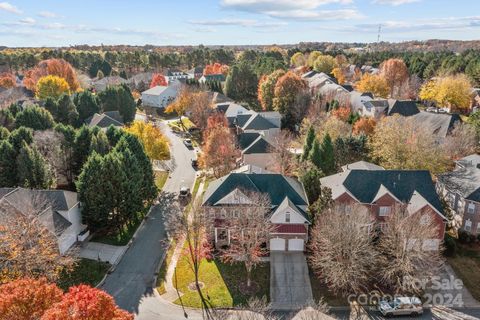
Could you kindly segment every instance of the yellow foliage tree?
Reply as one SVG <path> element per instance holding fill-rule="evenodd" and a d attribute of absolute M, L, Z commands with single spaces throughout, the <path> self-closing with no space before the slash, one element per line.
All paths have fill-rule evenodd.
<path fill-rule="evenodd" d="M 332 70 L 332 73 L 337 80 L 338 84 L 342 85 L 343 84 L 345 83 L 346 79 L 345 75 L 342 69 L 343 68 L 337 67 Z"/>
<path fill-rule="evenodd" d="M 374 75 L 367 73 L 365 73 L 357 84 L 356 89 L 362 92 L 370 92 L 376 97 L 387 98 L 389 94 L 390 90 L 387 81 L 382 76 L 378 75 Z"/>
<path fill-rule="evenodd" d="M 306 60 L 304 54 L 301 52 L 296 52 L 291 58 L 291 65 L 295 66 L 296 67 L 300 67 L 305 65 L 306 64 Z"/>
<path fill-rule="evenodd" d="M 322 72 L 327 74 L 331 74 L 336 64 L 336 60 L 332 56 L 326 55 L 322 55 L 318 56 L 313 65 L 314 70 L 318 72 Z"/>
<path fill-rule="evenodd" d="M 57 76 L 49 75 L 43 77 L 38 80 L 37 86 L 36 97 L 39 99 L 44 100 L 49 97 L 57 99 L 62 95 L 66 93 L 69 94 L 70 92 L 70 88 L 66 80 Z"/>
<path fill-rule="evenodd" d="M 319 56 L 322 56 L 322 53 L 318 51 L 313 51 L 308 55 L 307 62 L 307 66 L 313 68 L 314 64 L 314 63 Z"/>
<path fill-rule="evenodd" d="M 449 76 L 432 80 L 423 85 L 420 91 L 419 97 L 423 100 L 427 100 L 436 102 L 440 106 L 448 107 L 453 110 L 464 110 L 470 108 L 471 98 L 472 86 L 467 76 L 460 74 L 461 75 Z"/>
<path fill-rule="evenodd" d="M 179 95 L 174 102 L 169 105 L 165 110 L 166 113 L 176 113 L 180 118 L 180 123 L 185 131 L 187 130 L 182 120 L 182 118 L 185 114 L 188 108 L 194 103 L 195 99 L 195 95 L 193 91 L 188 88 L 184 87 L 181 91 Z"/>
<path fill-rule="evenodd" d="M 146 123 L 142 121 L 134 121 L 132 125 L 126 129 L 126 131 L 138 137 L 142 143 L 145 149 L 147 155 L 150 159 L 155 160 L 165 160 L 170 158 L 170 153 L 169 149 L 168 140 L 164 135 L 159 128 L 150 123 Z"/>

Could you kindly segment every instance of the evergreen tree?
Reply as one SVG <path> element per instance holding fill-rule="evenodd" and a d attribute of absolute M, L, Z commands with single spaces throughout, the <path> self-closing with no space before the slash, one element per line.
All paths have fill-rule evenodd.
<path fill-rule="evenodd" d="M 320 144 L 316 138 L 315 138 L 313 142 L 312 147 L 310 151 L 309 158 L 312 163 L 318 168 L 316 169 L 321 169 L 322 167 L 322 152 Z"/>
<path fill-rule="evenodd" d="M 333 144 L 330 136 L 327 132 L 324 136 L 321 146 L 320 169 L 327 175 L 329 175 L 335 172 L 335 158 Z"/>
<path fill-rule="evenodd" d="M 304 144 L 303 149 L 302 159 L 305 160 L 307 159 L 309 155 L 313 145 L 315 138 L 315 131 L 313 127 L 314 126 L 310 126 L 307 133 Z"/>
<path fill-rule="evenodd" d="M 6 140 L 2 140 L 0 143 L 0 187 L 12 187 L 16 186 L 17 179 L 16 174 L 16 152 L 12 145 Z"/>
<path fill-rule="evenodd" d="M 43 108 L 36 106 L 31 106 L 18 113 L 15 120 L 16 127 L 26 127 L 30 128 L 34 130 L 46 130 L 52 128 L 54 125 L 54 120 L 50 112 Z"/>
<path fill-rule="evenodd" d="M 23 142 L 24 142 L 29 145 L 33 142 L 33 130 L 30 128 L 23 127 L 19 127 L 11 132 L 9 137 L 8 140 L 12 145 L 16 151 L 17 153 L 22 148 Z"/>
<path fill-rule="evenodd" d="M 78 118 L 78 122 L 81 124 L 85 123 L 86 120 L 91 117 L 96 113 L 100 113 L 100 107 L 97 98 L 89 91 L 84 91 L 74 95 L 73 101 L 76 106 L 79 115 Z"/>
<path fill-rule="evenodd" d="M 78 120 L 79 114 L 77 111 L 76 107 L 72 100 L 70 96 L 65 94 L 59 98 L 58 102 L 58 111 L 55 120 L 64 124 L 76 125 Z"/>
<path fill-rule="evenodd" d="M 108 153 L 110 147 L 109 142 L 109 141 L 105 132 L 100 130 L 96 135 L 92 135 L 91 143 L 90 148 L 90 152 L 95 152 L 101 155 L 104 155 Z"/>
<path fill-rule="evenodd" d="M 74 175 L 79 174 L 81 170 L 83 165 L 89 157 L 91 149 L 92 132 L 93 131 L 86 126 L 82 126 L 76 133 L 74 141 L 73 150 L 73 160 L 74 158 L 73 169 Z"/>
<path fill-rule="evenodd" d="M 321 187 L 320 180 L 324 175 L 317 167 L 313 166 L 306 171 L 300 178 L 301 181 L 304 186 L 306 194 L 310 204 L 313 204 L 319 197 L 321 193 Z"/>
<path fill-rule="evenodd" d="M 122 129 L 119 129 L 119 128 L 112 125 L 107 128 L 106 133 L 108 139 L 111 147 L 115 147 L 120 139 L 125 133 Z"/>
<path fill-rule="evenodd" d="M 230 98 L 242 102 L 257 103 L 257 91 L 258 81 L 257 77 L 252 68 L 251 65 L 245 62 L 241 62 L 233 66 L 230 70 L 225 83 L 225 94 Z"/>
<path fill-rule="evenodd" d="M 132 95 L 130 90 L 127 85 L 122 85 L 122 86 L 118 88 L 119 100 L 120 102 L 118 111 L 119 111 L 123 118 L 125 124 L 129 124 L 134 120 L 136 111 L 136 106 L 135 101 Z"/>
<path fill-rule="evenodd" d="M 9 130 L 5 127 L 0 126 L 0 141 L 3 140 L 7 140 L 10 134 Z"/>
<path fill-rule="evenodd" d="M 17 172 L 17 177 L 18 185 L 28 188 L 41 189 L 47 189 L 52 185 L 53 179 L 51 172 L 46 161 L 36 148 L 30 148 L 24 141 L 16 160 Z"/>

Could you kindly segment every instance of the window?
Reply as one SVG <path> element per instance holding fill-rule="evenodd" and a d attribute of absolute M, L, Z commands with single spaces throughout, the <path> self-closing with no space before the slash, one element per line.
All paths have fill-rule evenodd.
<path fill-rule="evenodd" d="M 226 210 L 222 208 L 221 211 L 220 217 L 222 218 L 226 218 Z"/>
<path fill-rule="evenodd" d="M 233 209 L 232 216 L 234 218 L 239 218 L 239 210 L 235 209 L 234 211 Z"/>
<path fill-rule="evenodd" d="M 464 227 L 465 231 L 471 232 L 469 231 L 471 231 L 472 223 L 469 219 L 465 221 Z"/>
<path fill-rule="evenodd" d="M 475 212 L 475 204 L 470 202 L 468 205 L 468 209 L 467 209 L 469 214 L 474 214 Z"/>
<path fill-rule="evenodd" d="M 429 223 L 430 219 L 429 215 L 427 214 L 425 214 L 421 216 L 420 220 L 420 224 L 423 226 L 427 225 Z"/>
<path fill-rule="evenodd" d="M 290 213 L 286 213 L 285 216 L 285 222 L 290 223 L 290 218 L 291 220 Z"/>
<path fill-rule="evenodd" d="M 390 214 L 391 208 L 392 207 L 386 206 L 381 206 L 379 209 L 379 215 L 382 216 L 388 216 Z"/>

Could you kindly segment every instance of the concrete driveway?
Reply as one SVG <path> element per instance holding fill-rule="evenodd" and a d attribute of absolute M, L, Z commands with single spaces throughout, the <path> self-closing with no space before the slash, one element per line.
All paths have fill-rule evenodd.
<path fill-rule="evenodd" d="M 313 298 L 308 269 L 305 256 L 302 252 L 270 252 L 270 294 L 272 307 L 279 310 L 284 309 L 291 309 L 303 306 Z"/>
<path fill-rule="evenodd" d="M 115 246 L 101 243 L 93 242 L 89 242 L 80 248 L 79 256 L 83 258 L 94 260 L 98 260 L 108 262 L 112 265 L 116 263 L 123 253 L 127 250 L 127 246 Z"/>

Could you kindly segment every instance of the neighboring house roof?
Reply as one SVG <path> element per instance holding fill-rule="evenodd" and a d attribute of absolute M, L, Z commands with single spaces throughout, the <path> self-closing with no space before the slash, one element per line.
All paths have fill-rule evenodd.
<path fill-rule="evenodd" d="M 342 84 L 341 86 L 345 89 L 350 92 L 354 91 L 354 89 L 353 85 L 349 84 Z"/>
<path fill-rule="evenodd" d="M 204 68 L 202 67 L 196 67 L 194 68 L 193 68 L 187 71 L 187 74 L 203 74 Z"/>
<path fill-rule="evenodd" d="M 120 127 L 124 125 L 123 121 L 121 121 L 121 116 L 119 112 L 117 111 L 109 111 L 111 112 L 107 112 L 100 114 L 96 113 L 91 117 L 86 120 L 86 124 L 90 127 L 94 127 L 97 126 L 101 128 L 107 128 L 111 125 L 115 126 Z"/>
<path fill-rule="evenodd" d="M 261 135 L 259 135 L 251 144 L 244 149 L 242 150 L 242 154 L 256 154 L 271 153 L 273 148 L 273 145 L 269 142 Z"/>
<path fill-rule="evenodd" d="M 398 114 L 406 117 L 415 115 L 419 113 L 420 111 L 417 106 L 415 101 L 409 100 L 402 100 L 388 99 L 389 108 L 388 109 L 387 114 L 389 115 Z"/>
<path fill-rule="evenodd" d="M 55 190 L 36 190 L 21 188 L 0 188 L 0 202 L 4 201 L 15 208 L 20 213 L 24 214 L 31 211 L 30 205 L 42 206 L 35 209 L 42 210 L 36 218 L 51 232 L 57 236 L 60 236 L 72 223 L 62 215 L 58 211 L 67 211 L 69 210 L 78 204 L 77 194 L 69 191 Z"/>
<path fill-rule="evenodd" d="M 451 131 L 456 123 L 462 121 L 458 114 L 443 114 L 427 112 L 422 111 L 415 115 L 414 116 L 415 120 L 423 127 L 428 128 L 431 133 L 435 136 L 439 138 L 445 138 Z"/>
<path fill-rule="evenodd" d="M 209 95 L 213 104 L 224 103 L 229 103 L 234 101 L 221 93 L 209 91 Z"/>
<path fill-rule="evenodd" d="M 160 95 L 170 88 L 167 86 L 156 86 L 142 92 L 142 95 Z"/>
<path fill-rule="evenodd" d="M 271 172 L 262 168 L 258 167 L 254 165 L 253 165 L 250 164 L 239 167 L 238 169 L 232 171 L 231 173 L 236 173 L 255 174 L 273 174 L 273 172 Z"/>
<path fill-rule="evenodd" d="M 421 198 L 417 196 L 412 198 L 414 194 L 420 195 L 437 211 L 442 214 L 443 210 L 429 172 L 424 170 L 350 170 L 320 179 L 322 185 L 328 187 L 332 190 L 332 198 L 334 199 L 346 192 L 352 196 L 361 203 L 373 203 L 381 188 L 385 189 L 400 201 L 409 204 L 410 202 Z"/>
<path fill-rule="evenodd" d="M 303 210 L 298 207 L 287 197 L 284 198 L 284 199 L 272 213 L 271 215 L 273 216 L 276 212 L 279 212 L 290 208 L 295 212 L 300 215 L 307 221 L 309 221 L 309 217 L 307 213 Z"/>
<path fill-rule="evenodd" d="M 241 133 L 238 137 L 238 141 L 240 149 L 244 149 L 251 145 L 257 138 L 261 136 L 261 134 L 257 132 L 243 132 L 245 133 Z"/>
<path fill-rule="evenodd" d="M 480 155 L 474 154 L 461 159 L 457 163 L 457 167 L 454 171 L 442 174 L 438 176 L 439 182 L 445 185 L 448 190 L 458 194 L 465 199 L 477 202 L 480 202 Z"/>
<path fill-rule="evenodd" d="M 108 86 L 120 85 L 128 82 L 127 80 L 119 76 L 108 76 L 101 79 L 93 81 L 92 85 L 96 90 L 97 91 L 101 91 L 105 90 Z"/>
<path fill-rule="evenodd" d="M 225 75 L 223 74 L 208 74 L 210 75 L 205 75 L 200 78 L 206 81 L 218 81 L 222 82 L 225 81 Z"/>
<path fill-rule="evenodd" d="M 278 126 L 274 124 L 270 121 L 260 114 L 256 113 L 254 113 L 242 127 L 243 130 L 266 130 L 274 128 L 278 128 Z"/>
<path fill-rule="evenodd" d="M 289 198 L 291 202 L 297 206 L 308 206 L 308 201 L 302 185 L 298 181 L 279 174 L 262 174 L 230 173 L 228 175 L 216 180 L 209 185 L 204 197 L 204 205 L 214 205 L 220 200 L 235 190 L 244 190 L 252 192 L 259 192 L 268 195 L 270 202 L 272 206 L 278 206 L 284 201 L 285 197 Z"/>
<path fill-rule="evenodd" d="M 385 170 L 384 168 L 375 164 L 369 162 L 363 161 L 359 161 L 354 163 L 348 164 L 342 167 L 343 172 L 344 171 L 351 170 Z"/>
<path fill-rule="evenodd" d="M 302 78 L 307 79 L 312 77 L 317 74 L 319 74 L 316 71 L 312 70 L 310 71 L 309 71 L 305 73 L 301 76 Z"/>

